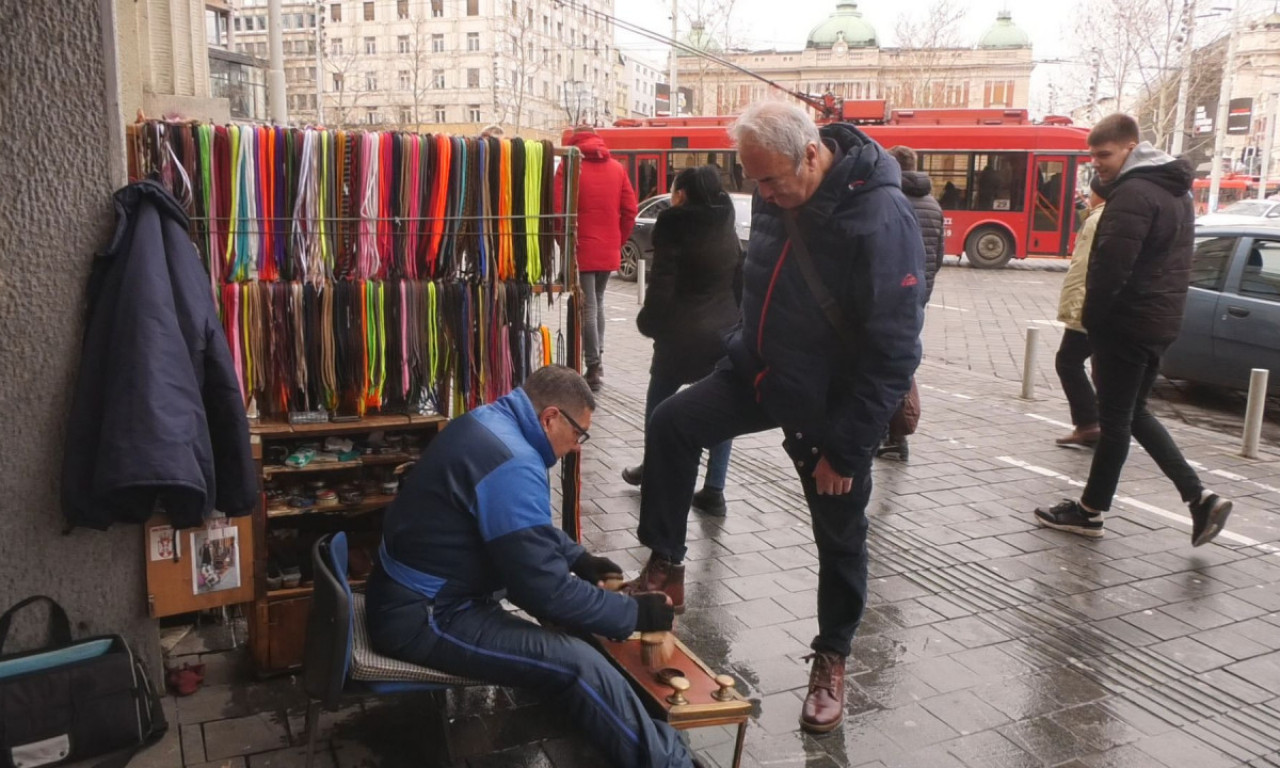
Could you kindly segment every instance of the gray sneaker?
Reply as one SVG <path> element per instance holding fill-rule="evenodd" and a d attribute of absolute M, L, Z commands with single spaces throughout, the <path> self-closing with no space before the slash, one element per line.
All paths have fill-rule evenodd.
<path fill-rule="evenodd" d="M 1093 538 L 1103 537 L 1103 514 L 1088 514 L 1076 500 L 1067 499 L 1050 508 L 1037 508 L 1034 514 L 1040 525 L 1047 527 Z"/>
<path fill-rule="evenodd" d="M 1201 500 L 1191 503 L 1189 506 L 1193 522 L 1192 541 L 1193 547 L 1199 547 L 1212 541 L 1223 529 L 1233 507 L 1233 503 L 1229 500 L 1222 498 L 1216 494 L 1210 493 L 1202 496 Z"/>

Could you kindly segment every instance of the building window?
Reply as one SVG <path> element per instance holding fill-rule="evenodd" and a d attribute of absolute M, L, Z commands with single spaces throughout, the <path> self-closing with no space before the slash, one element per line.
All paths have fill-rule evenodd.
<path fill-rule="evenodd" d="M 365 54 L 376 54 L 376 37 L 364 37 L 364 50 Z"/>
<path fill-rule="evenodd" d="M 404 20 L 409 18 L 409 4 L 408 0 L 397 0 L 397 15 L 398 19 Z"/>
<path fill-rule="evenodd" d="M 375 2 L 363 2 L 363 16 L 365 21 L 372 21 L 376 20 L 375 11 Z"/>
<path fill-rule="evenodd" d="M 380 123 L 380 118 L 376 108 L 370 108 L 366 109 L 366 124 L 375 125 Z"/>
<path fill-rule="evenodd" d="M 434 121 L 437 123 L 445 123 L 447 119 L 446 107 L 437 104 L 434 108 Z"/>
<path fill-rule="evenodd" d="M 467 87 L 472 88 L 476 88 L 480 87 L 480 70 L 477 68 L 467 68 Z"/>
<path fill-rule="evenodd" d="M 365 90 L 372 92 L 378 90 L 377 77 L 377 72 L 368 72 L 365 76 Z"/>
<path fill-rule="evenodd" d="M 434 69 L 432 76 L 432 83 L 434 88 L 441 89 L 446 88 L 445 70 L 441 69 Z"/>
<path fill-rule="evenodd" d="M 407 35 L 401 35 L 397 37 L 397 52 L 401 54 L 406 54 L 410 53 L 410 37 Z"/>
<path fill-rule="evenodd" d="M 432 17 L 443 17 L 444 13 L 444 4 L 443 0 L 431 0 L 432 12 Z"/>
<path fill-rule="evenodd" d="M 443 53 L 445 48 L 444 45 L 444 34 L 432 34 L 431 39 L 431 51 L 434 53 Z"/>
<path fill-rule="evenodd" d="M 466 40 L 467 50 L 472 52 L 480 50 L 480 41 L 478 32 L 468 32 Z"/>
<path fill-rule="evenodd" d="M 479 105 L 469 105 L 468 110 L 468 122 L 477 123 L 481 122 L 481 111 Z"/>
<path fill-rule="evenodd" d="M 342 56 L 344 53 L 344 46 L 342 38 L 334 38 L 331 42 L 331 54 L 335 56 Z"/>
<path fill-rule="evenodd" d="M 517 4 L 516 0 L 512 0 L 511 5 L 511 15 L 513 19 L 518 19 L 518 11 Z"/>
<path fill-rule="evenodd" d="M 479 15 L 479 0 L 467 0 L 467 5 L 466 14 L 469 16 L 475 16 Z"/>
<path fill-rule="evenodd" d="M 399 121 L 401 125 L 409 125 L 413 123 L 413 110 L 408 107 L 399 107 Z"/>
<path fill-rule="evenodd" d="M 398 70 L 398 86 L 400 90 L 409 90 L 411 87 L 411 73 L 407 70 Z"/>
<path fill-rule="evenodd" d="M 334 73 L 332 78 L 333 82 L 333 90 L 336 92 L 340 92 L 344 90 L 344 75 L 341 73 Z"/>

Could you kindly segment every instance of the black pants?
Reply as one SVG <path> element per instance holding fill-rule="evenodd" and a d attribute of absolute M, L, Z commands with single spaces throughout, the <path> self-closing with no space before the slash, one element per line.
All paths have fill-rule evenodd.
<path fill-rule="evenodd" d="M 693 495 L 701 451 L 735 437 L 777 427 L 757 401 L 751 385 L 731 371 L 717 370 L 705 379 L 664 400 L 655 410 L 646 432 L 639 540 L 659 555 L 678 562 L 685 556 L 688 512 Z M 818 495 L 812 475 L 818 456 L 795 462 L 810 512 L 819 556 L 818 613 L 819 632 L 812 642 L 812 648 L 847 655 L 863 614 L 867 588 L 867 518 L 865 512 L 872 485 L 869 472 L 854 478 L 853 491 L 845 495 Z"/>
<path fill-rule="evenodd" d="M 1067 328 L 1063 334 L 1055 360 L 1056 370 L 1065 395 L 1068 400 L 1073 425 L 1077 428 L 1095 426 L 1099 423 L 1097 396 L 1083 363 L 1093 354 L 1088 334 Z"/>
<path fill-rule="evenodd" d="M 1131 437 L 1137 440 L 1175 485 L 1184 501 L 1189 503 L 1198 499 L 1204 488 L 1196 473 L 1188 464 L 1166 429 L 1147 409 L 1147 398 L 1158 371 L 1162 347 L 1151 347 L 1121 337 L 1094 333 L 1090 334 L 1100 417 L 1101 437 L 1095 451 L 1088 481 L 1081 499 L 1083 505 L 1098 511 L 1109 511 L 1128 452 Z"/>

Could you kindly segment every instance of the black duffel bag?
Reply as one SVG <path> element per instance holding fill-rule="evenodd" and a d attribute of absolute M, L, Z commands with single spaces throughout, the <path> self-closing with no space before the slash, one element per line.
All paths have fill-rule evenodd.
<path fill-rule="evenodd" d="M 58 603 L 47 596 L 33 596 L 16 603 L 0 617 L 0 766 L 7 768 L 34 768 L 65 763 L 117 752 L 94 768 L 118 768 L 127 764 L 137 751 L 158 739 L 168 727 L 161 705 L 144 667 L 121 636 L 109 635 L 72 641 L 68 616 Z M 20 609 L 37 602 L 47 603 L 49 614 L 48 642 L 43 648 L 18 654 L 3 654 L 13 617 Z"/>

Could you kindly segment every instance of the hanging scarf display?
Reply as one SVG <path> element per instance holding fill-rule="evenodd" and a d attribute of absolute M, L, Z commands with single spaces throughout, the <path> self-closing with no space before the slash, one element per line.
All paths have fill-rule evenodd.
<path fill-rule="evenodd" d="M 208 271 L 244 400 L 266 416 L 285 419 L 293 412 L 320 410 L 352 415 L 380 412 L 462 411 L 499 398 L 554 355 L 550 332 L 533 318 L 534 284 L 549 285 L 555 268 L 552 144 L 545 141 L 384 132 L 358 132 L 241 125 L 218 126 L 150 121 L 129 129 L 130 169 L 135 176 L 153 175 L 167 186 L 191 216 L 191 235 Z"/>

